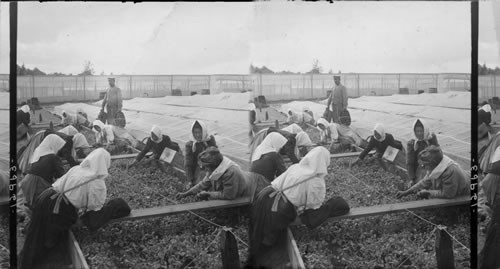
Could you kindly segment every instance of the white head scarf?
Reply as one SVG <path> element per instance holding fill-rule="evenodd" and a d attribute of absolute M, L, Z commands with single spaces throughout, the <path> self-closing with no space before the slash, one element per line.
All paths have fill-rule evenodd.
<path fill-rule="evenodd" d="M 491 112 L 491 106 L 488 104 L 486 104 L 484 105 L 479 109 L 485 110 L 483 111 L 487 112 Z"/>
<path fill-rule="evenodd" d="M 95 120 L 93 123 L 93 127 L 96 126 L 100 127 L 101 131 L 99 132 L 103 132 L 104 130 L 105 125 L 102 121 L 98 120 Z M 93 128 L 92 129 L 94 132 L 98 133 L 98 131 Z"/>
<path fill-rule="evenodd" d="M 303 130 L 299 125 L 294 123 L 295 124 L 292 124 L 284 128 L 281 129 L 285 131 L 286 131 L 293 134 L 296 134 L 303 131 Z"/>
<path fill-rule="evenodd" d="M 256 107 L 254 103 L 249 103 L 248 106 L 248 110 L 251 111 L 255 111 L 256 109 Z"/>
<path fill-rule="evenodd" d="M 108 175 L 108 170 L 111 164 L 110 153 L 100 147 L 92 152 L 85 158 L 81 164 L 70 169 L 65 175 L 60 178 L 52 185 L 54 189 L 60 193 L 84 183 L 83 185 L 72 190 L 66 192 L 65 195 L 72 204 L 78 209 L 92 210 L 96 211 L 101 209 L 105 202 L 107 193 L 106 185 L 104 180 Z"/>
<path fill-rule="evenodd" d="M 427 145 L 430 145 L 429 140 L 431 139 L 432 135 L 429 128 L 427 126 L 425 122 L 421 119 L 416 119 L 413 125 L 413 132 L 415 140 L 414 145 L 414 150 L 417 150 L 418 148 L 417 142 L 419 141 L 423 141 L 426 142 Z M 415 129 L 417 122 L 420 122 L 423 127 L 424 131 L 424 139 L 422 140 L 418 139 L 415 134 Z"/>
<path fill-rule="evenodd" d="M 66 135 L 73 136 L 79 133 L 77 129 L 71 125 L 70 125 L 66 127 L 58 131 L 58 132 L 66 134 Z"/>
<path fill-rule="evenodd" d="M 296 145 L 299 146 L 312 146 L 313 144 L 310 138 L 306 132 L 303 131 L 296 134 Z"/>
<path fill-rule="evenodd" d="M 430 130 L 427 126 L 425 122 L 421 119 L 416 119 L 413 125 L 413 131 L 415 140 L 419 140 L 416 136 L 414 131 L 418 121 L 419 122 L 420 122 L 423 127 L 424 131 L 424 139 L 422 140 L 427 140 L 431 138 L 431 134 Z"/>
<path fill-rule="evenodd" d="M 72 139 L 73 141 L 73 148 L 89 148 L 90 146 L 84 135 L 80 133 L 78 133 L 74 135 Z"/>
<path fill-rule="evenodd" d="M 208 130 L 206 126 L 203 121 L 197 120 L 195 121 L 194 121 L 191 127 L 191 139 L 193 142 L 192 151 L 195 152 L 196 150 L 196 143 L 201 142 L 207 145 L 207 143 L 210 139 L 210 137 L 208 134 Z M 201 140 L 197 140 L 194 136 L 193 134 L 193 130 L 196 124 L 197 122 L 201 128 L 202 132 L 202 138 Z"/>
<path fill-rule="evenodd" d="M 52 154 L 56 154 L 63 148 L 66 143 L 66 141 L 57 135 L 53 134 L 50 134 L 42 141 L 40 145 L 36 148 L 30 161 L 30 164 L 33 163 L 37 162 L 40 158 L 46 155 Z"/>
<path fill-rule="evenodd" d="M 271 183 L 274 189 L 281 191 L 285 189 L 284 193 L 288 200 L 296 207 L 299 214 L 308 209 L 316 209 L 320 207 L 324 201 L 326 193 L 326 188 L 324 178 L 328 173 L 328 167 L 330 163 L 330 153 L 325 147 L 317 147 L 312 150 L 297 164 L 292 165 L 291 167 Z M 298 185 L 291 187 L 296 184 Z"/>
<path fill-rule="evenodd" d="M 156 126 L 158 125 L 153 125 L 152 130 L 151 128 L 151 133 L 156 134 L 154 135 L 158 137 L 158 140 L 153 140 L 151 137 L 151 139 L 153 142 L 158 144 L 158 143 L 162 142 L 163 137 L 160 127 Z"/>
<path fill-rule="evenodd" d="M 330 124 L 329 123 L 326 119 L 322 118 L 319 118 L 317 121 L 317 125 L 321 124 L 326 128 L 328 128 Z"/>
<path fill-rule="evenodd" d="M 29 105 L 24 105 L 19 109 L 25 113 L 30 113 L 30 109 Z"/>
<path fill-rule="evenodd" d="M 376 135 L 372 136 L 378 141 L 381 142 L 385 140 L 386 136 L 384 128 L 382 124 L 378 123 L 377 123 L 374 128 L 373 130 L 374 132 L 376 131 L 381 137 L 382 138 L 378 139 L 374 136 Z"/>
<path fill-rule="evenodd" d="M 268 134 L 262 142 L 255 150 L 252 157 L 251 161 L 253 162 L 260 159 L 262 155 L 263 155 L 270 152 L 279 152 L 280 149 L 286 144 L 288 140 L 283 136 L 278 133 L 274 132 L 269 134 Z"/>

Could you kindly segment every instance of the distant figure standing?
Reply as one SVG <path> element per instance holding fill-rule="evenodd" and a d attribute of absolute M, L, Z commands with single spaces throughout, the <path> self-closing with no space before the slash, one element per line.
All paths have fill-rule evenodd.
<path fill-rule="evenodd" d="M 340 76 L 334 76 L 335 87 L 333 91 L 328 100 L 327 107 L 331 107 L 330 106 L 331 103 L 332 118 L 333 122 L 338 123 L 340 123 L 340 113 L 347 109 L 348 103 L 348 99 L 346 87 L 341 84 L 340 80 Z"/>
<path fill-rule="evenodd" d="M 115 122 L 116 114 L 122 110 L 122 96 L 121 89 L 115 86 L 115 78 L 108 78 L 108 80 L 110 87 L 107 91 L 102 103 L 102 112 L 104 109 L 106 105 L 107 119 L 107 123 L 111 125 L 115 125 Z"/>

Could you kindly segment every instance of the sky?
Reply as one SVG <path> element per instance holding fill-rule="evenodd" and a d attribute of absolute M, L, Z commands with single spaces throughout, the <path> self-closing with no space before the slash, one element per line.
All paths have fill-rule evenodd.
<path fill-rule="evenodd" d="M 470 72 L 470 2 L 349 2 L 343 1 L 332 4 L 299 2 L 289 3 L 256 2 L 252 3 L 111 3 L 83 2 L 75 3 L 61 2 L 43 3 L 35 2 L 19 3 L 18 62 L 30 68 L 37 67 L 45 72 L 81 73 L 86 60 L 91 61 L 96 74 L 183 74 L 247 74 L 250 64 L 260 66 L 265 65 L 275 71 L 288 70 L 295 72 L 308 72 L 312 67 L 313 60 L 317 59 L 324 72 L 333 71 L 369 73 L 399 73 L 414 72 L 421 73 Z M 488 22 L 480 23 L 480 56 L 494 63 L 498 62 L 498 45 L 493 24 L 493 11 Z M 0 73 L 8 73 L 8 2 L 0 4 Z M 488 16 L 484 6 L 492 3 L 481 2 L 480 16 Z"/>
<path fill-rule="evenodd" d="M 481 1 L 479 4 L 479 26 L 478 49 L 478 60 L 480 64 L 485 64 L 492 67 L 500 66 L 500 45 L 499 41 L 500 35 L 500 3 L 497 1 L 494 2 L 490 1 Z"/>
<path fill-rule="evenodd" d="M 252 45 L 252 64 L 259 66 L 264 64 L 272 70 L 299 70 L 304 72 L 310 70 L 314 59 L 318 59 L 324 71 L 343 72 L 377 73 L 386 72 L 470 72 L 470 2 L 395 2 L 391 1 L 353 2 L 342 1 L 333 4 L 323 3 L 296 3 L 292 5 L 273 4 L 262 4 L 257 7 L 255 33 Z"/>

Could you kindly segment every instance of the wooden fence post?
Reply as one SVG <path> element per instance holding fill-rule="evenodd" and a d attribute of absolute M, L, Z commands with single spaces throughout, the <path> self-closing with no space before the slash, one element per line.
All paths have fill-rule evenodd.
<path fill-rule="evenodd" d="M 221 252 L 222 266 L 223 269 L 240 269 L 241 267 L 239 256 L 238 247 L 236 240 L 234 236 L 231 232 L 227 230 L 223 230 L 220 235 L 220 243 L 219 247 Z"/>
<path fill-rule="evenodd" d="M 132 76 L 129 76 L 129 94 L 131 100 L 133 98 L 132 89 Z"/>
<path fill-rule="evenodd" d="M 87 76 L 83 75 L 83 100 L 86 101 L 86 77 Z"/>
<path fill-rule="evenodd" d="M 453 244 L 452 240 L 450 236 L 446 231 L 445 228 L 437 228 L 436 231 L 436 241 L 435 248 L 436 252 L 437 268 L 440 269 L 454 269 L 455 267 L 454 261 Z"/>
<path fill-rule="evenodd" d="M 498 259 L 499 252 L 500 248 L 500 203 L 494 206 L 493 211 L 493 215 L 487 229 L 486 240 L 484 244 L 483 248 L 478 256 L 479 265 L 478 266 L 479 269 L 498 268 L 500 267 L 500 259 Z"/>

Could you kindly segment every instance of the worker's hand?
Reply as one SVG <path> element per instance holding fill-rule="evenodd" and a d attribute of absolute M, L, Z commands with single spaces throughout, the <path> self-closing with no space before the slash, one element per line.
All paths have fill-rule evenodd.
<path fill-rule="evenodd" d="M 183 192 L 176 194 L 175 199 L 178 200 L 182 199 L 188 196 L 190 194 L 187 192 Z"/>
<path fill-rule="evenodd" d="M 421 198 L 425 198 L 425 199 L 430 197 L 430 192 L 427 190 L 422 190 L 418 192 L 417 195 L 417 196 Z"/>
<path fill-rule="evenodd" d="M 210 193 L 205 191 L 201 191 L 203 192 L 198 193 L 196 197 L 199 199 L 203 200 L 207 200 L 210 196 Z"/>
<path fill-rule="evenodd" d="M 396 198 L 401 198 L 408 195 L 410 193 L 407 191 L 398 191 L 396 195 Z"/>

